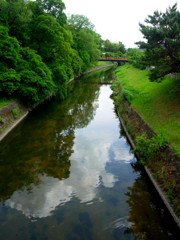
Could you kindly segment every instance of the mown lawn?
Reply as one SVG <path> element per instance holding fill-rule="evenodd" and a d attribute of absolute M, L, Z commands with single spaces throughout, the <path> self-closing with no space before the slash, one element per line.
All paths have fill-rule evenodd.
<path fill-rule="evenodd" d="M 130 96 L 132 105 L 144 119 L 154 130 L 157 134 L 162 133 L 169 141 L 172 147 L 177 153 L 180 157 L 180 79 L 177 79 L 169 77 L 165 77 L 162 82 L 150 82 L 148 76 L 148 70 L 140 70 L 135 68 L 129 64 L 125 65 L 117 68 L 116 72 L 117 74 L 118 80 L 122 87 Z"/>

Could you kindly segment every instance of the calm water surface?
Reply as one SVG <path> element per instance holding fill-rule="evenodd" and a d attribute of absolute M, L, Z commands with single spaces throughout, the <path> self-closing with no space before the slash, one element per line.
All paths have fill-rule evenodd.
<path fill-rule="evenodd" d="M 107 240 L 116 239 L 121 240 L 125 239 L 132 240 L 155 240 L 178 239 L 177 233 L 170 224 L 170 219 L 160 202 L 158 197 L 142 172 L 136 165 L 136 160 L 124 135 L 115 113 L 113 103 L 110 96 L 112 92 L 109 85 L 98 84 L 112 81 L 112 73 L 103 71 L 77 81 L 71 88 L 69 98 L 62 102 L 54 100 L 40 106 L 36 109 L 1 142 L 0 153 L 0 240 L 7 240 L 94 240 Z"/>

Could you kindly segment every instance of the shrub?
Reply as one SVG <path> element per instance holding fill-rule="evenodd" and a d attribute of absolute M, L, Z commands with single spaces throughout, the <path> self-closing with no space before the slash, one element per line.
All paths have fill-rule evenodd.
<path fill-rule="evenodd" d="M 19 64 L 18 70 L 19 70 L 21 78 L 21 84 L 18 92 L 21 98 L 25 98 L 26 99 L 30 102 L 37 102 L 43 100 L 47 97 L 53 92 L 55 88 L 54 84 L 52 80 L 52 74 L 50 70 L 42 61 L 41 57 L 35 53 L 35 51 L 31 49 L 27 48 L 22 48 L 21 50 L 22 58 Z"/>
<path fill-rule="evenodd" d="M 0 123 L 4 123 L 5 121 L 5 119 L 1 117 L 0 118 Z"/>
<path fill-rule="evenodd" d="M 19 115 L 20 114 L 19 109 L 15 108 L 13 110 L 12 108 L 12 113 L 14 118 L 17 118 Z"/>
<path fill-rule="evenodd" d="M 145 134 L 141 134 L 143 135 L 137 137 L 136 140 L 136 146 L 133 152 L 138 154 L 139 155 L 141 159 L 140 163 L 144 165 L 147 164 L 148 164 L 148 162 L 154 158 L 158 151 L 162 151 L 164 149 L 168 146 L 168 142 L 161 133 L 161 135 L 158 135 L 151 137 L 153 138 L 147 139 L 147 137 Z"/>
<path fill-rule="evenodd" d="M 9 69 L 9 71 L 7 72 L 2 73 L 2 75 L 0 72 L 0 90 L 1 94 L 6 96 L 7 95 L 11 95 L 15 94 L 19 87 L 20 83 L 20 75 L 13 69 Z"/>

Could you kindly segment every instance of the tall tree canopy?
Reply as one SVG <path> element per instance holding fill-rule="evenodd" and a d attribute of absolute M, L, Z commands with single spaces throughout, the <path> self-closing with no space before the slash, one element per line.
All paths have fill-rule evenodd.
<path fill-rule="evenodd" d="M 65 5 L 62 0 L 0 0 L 0 96 L 7 97 L 15 97 L 20 98 L 29 103 L 37 102 L 45 99 L 50 95 L 59 92 L 60 97 L 65 97 L 66 93 L 65 82 L 71 78 L 80 74 L 95 63 L 101 55 L 100 45 L 101 41 L 100 35 L 94 30 L 94 26 L 87 17 L 80 15 L 72 15 L 68 21 L 65 12 Z"/>
<path fill-rule="evenodd" d="M 88 18 L 82 15 L 72 15 L 69 19 L 68 21 L 69 27 L 72 32 L 74 41 L 73 47 L 78 53 L 78 54 L 83 61 L 82 71 L 83 70 L 84 71 L 89 67 L 91 63 L 97 61 L 100 56 L 100 49 L 99 51 L 100 45 L 100 35 L 95 32 L 94 29 L 94 25 L 90 22 Z"/>
<path fill-rule="evenodd" d="M 180 72 L 180 13 L 177 9 L 177 3 L 167 9 L 165 13 L 160 13 L 162 12 L 155 11 L 153 15 L 149 15 L 147 19 L 145 19 L 146 24 L 140 24 L 140 29 L 146 40 L 145 42 L 141 41 L 137 43 L 140 48 L 144 50 L 145 55 L 144 60 L 145 65 L 153 67 L 151 71 L 150 78 L 153 81 L 164 76 L 169 73 L 175 73 Z"/>
<path fill-rule="evenodd" d="M 67 19 L 65 14 L 64 12 L 65 8 L 65 4 L 60 0 L 36 0 L 36 7 L 39 8 L 40 11 L 47 13 L 53 16 L 57 20 L 58 20 L 59 23 L 62 24 L 66 23 L 66 19 Z"/>
<path fill-rule="evenodd" d="M 121 57 L 126 53 L 126 49 L 124 44 L 122 42 L 114 43 L 108 40 L 108 39 L 106 40 L 102 40 L 101 42 L 101 46 L 102 52 L 106 55 L 104 56 L 111 57 Z"/>

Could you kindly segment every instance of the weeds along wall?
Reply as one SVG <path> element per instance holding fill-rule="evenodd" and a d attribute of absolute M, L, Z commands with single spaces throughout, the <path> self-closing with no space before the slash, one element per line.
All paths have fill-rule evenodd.
<path fill-rule="evenodd" d="M 131 105 L 132 94 L 127 91 L 123 91 L 123 89 L 117 79 L 117 81 L 112 84 L 113 96 L 114 101 L 118 115 L 120 115 L 123 120 L 126 129 L 130 135 L 134 142 L 136 147 L 133 151 L 140 157 L 139 163 L 148 167 L 152 173 L 153 176 L 161 187 L 163 191 L 168 198 L 171 203 L 172 207 L 174 211 L 179 218 L 180 214 L 180 199 L 178 183 L 180 178 L 178 174 L 179 170 L 179 158 L 172 149 L 169 145 L 168 141 L 163 135 L 159 134 L 157 135 L 147 123 L 143 119 L 141 116 Z"/>

